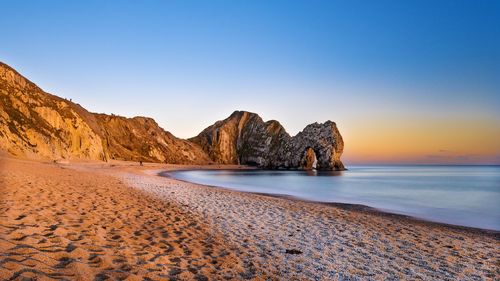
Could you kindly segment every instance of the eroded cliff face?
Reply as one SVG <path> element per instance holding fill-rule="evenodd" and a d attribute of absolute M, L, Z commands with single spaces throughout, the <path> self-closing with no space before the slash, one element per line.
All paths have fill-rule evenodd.
<path fill-rule="evenodd" d="M 85 120 L 90 116 L 82 116 L 75 110 L 77 106 L 65 100 L 44 92 L 34 84 L 23 77 L 13 69 L 0 62 L 0 148 L 12 154 L 19 156 L 23 155 L 31 158 L 44 158 L 57 159 L 61 158 L 98 159 L 105 159 L 106 155 L 100 138 L 96 132 L 89 126 L 90 120 Z"/>
<path fill-rule="evenodd" d="M 314 123 L 309 125 L 295 136 L 289 139 L 287 143 L 283 145 L 279 152 L 279 163 L 275 163 L 276 166 L 308 168 L 312 155 L 317 159 L 316 168 L 319 170 L 344 170 L 345 168 L 340 159 L 344 147 L 344 143 L 341 135 L 335 123 L 331 121 L 323 123 Z"/>
<path fill-rule="evenodd" d="M 188 141 L 177 138 L 170 133 L 164 130 L 151 118 L 141 117 L 127 118 L 119 116 L 112 116 L 104 114 L 95 114 L 102 131 L 102 137 L 108 155 L 112 159 L 135 161 L 142 161 L 159 162 L 181 164 L 207 164 L 212 162 L 208 156 L 199 146 Z"/>
<path fill-rule="evenodd" d="M 334 122 L 328 121 L 322 124 L 315 123 L 307 126 L 303 131 L 292 137 L 286 132 L 279 122 L 273 120 L 264 122 L 257 114 L 243 111 L 236 111 L 229 118 L 215 123 L 190 140 L 200 145 L 209 155 L 214 162 L 225 164 L 240 164 L 255 165 L 263 168 L 278 169 L 309 169 L 314 168 L 322 170 L 343 170 L 344 166 L 340 159 L 344 144 L 341 136 Z"/>
<path fill-rule="evenodd" d="M 180 164 L 207 164 L 212 161 L 201 148 L 194 144 L 176 137 L 160 128 L 153 119 L 141 117 L 129 118 L 90 113 L 82 107 L 72 102 L 47 93 L 6 65 L 0 62 L 0 149 L 15 155 L 33 158 L 57 160 L 62 159 L 77 159 L 100 160 L 114 159 L 123 160 L 161 162 Z"/>
<path fill-rule="evenodd" d="M 231 116 L 224 120 L 220 121 L 202 131 L 199 135 L 189 140 L 200 145 L 209 155 L 214 162 L 224 164 L 249 164 L 261 166 L 267 166 L 267 162 L 270 153 L 274 153 L 279 146 L 283 143 L 283 140 L 289 138 L 289 136 L 281 125 L 276 121 L 272 121 L 264 122 L 257 114 L 243 111 L 235 111 Z"/>

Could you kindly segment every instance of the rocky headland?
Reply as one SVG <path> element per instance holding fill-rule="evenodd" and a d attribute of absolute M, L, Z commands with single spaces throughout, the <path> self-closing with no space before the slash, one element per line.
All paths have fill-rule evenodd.
<path fill-rule="evenodd" d="M 311 124 L 295 136 L 290 136 L 279 122 L 274 120 L 264 122 L 257 114 L 244 111 L 236 111 L 227 119 L 219 121 L 205 129 L 197 136 L 188 140 L 178 138 L 161 128 L 153 119 L 145 117 L 128 118 L 114 115 L 91 113 L 78 104 L 66 99 L 47 93 L 6 64 L 0 62 L 0 148 L 13 155 L 35 159 L 49 159 L 53 160 L 68 159 L 97 160 L 106 161 L 111 159 L 133 161 L 141 161 L 176 164 L 231 164 L 254 165 L 262 168 L 275 169 L 302 169 L 343 170 L 344 166 L 340 159 L 344 146 L 342 137 L 334 122 L 317 123 Z"/>
<path fill-rule="evenodd" d="M 273 120 L 264 122 L 257 114 L 243 111 L 236 111 L 229 117 L 212 125 L 190 140 L 200 145 L 209 155 L 212 160 L 218 163 L 229 164 L 255 165 L 260 167 L 272 169 L 282 168 L 287 169 L 308 169 L 315 168 L 323 170 L 343 170 L 344 166 L 340 159 L 344 145 L 342 137 L 335 123 L 330 121 L 320 124 L 316 123 L 308 125 L 305 129 L 292 138 L 278 121 Z"/>

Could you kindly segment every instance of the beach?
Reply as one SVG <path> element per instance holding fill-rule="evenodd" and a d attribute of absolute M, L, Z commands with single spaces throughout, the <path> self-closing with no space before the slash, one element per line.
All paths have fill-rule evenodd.
<path fill-rule="evenodd" d="M 165 172 L 181 169 L 246 168 L 237 166 L 183 166 L 128 162 L 88 162 L 46 163 L 2 157 L 0 161 L 0 279 L 21 280 L 25 278 L 83 280 L 125 279 L 131 280 L 341 280 L 494 280 L 500 277 L 500 234 L 496 232 L 438 224 L 350 205 L 316 203 L 287 198 L 248 193 L 184 182 L 158 175 Z"/>
<path fill-rule="evenodd" d="M 236 254 L 222 242 L 222 237 L 198 217 L 191 214 L 182 206 L 157 199 L 143 192 L 130 188 L 118 179 L 98 173 L 81 172 L 56 164 L 2 159 L 0 214 L 0 280 L 24 280 L 31 278 L 39 280 L 103 280 L 107 279 L 152 280 L 179 279 L 183 280 L 234 279 L 245 273 L 248 268 Z"/>

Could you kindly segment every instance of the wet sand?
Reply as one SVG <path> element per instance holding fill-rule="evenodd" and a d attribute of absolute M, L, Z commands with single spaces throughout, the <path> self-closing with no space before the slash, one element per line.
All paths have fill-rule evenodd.
<path fill-rule="evenodd" d="M 350 206 L 328 205 L 240 192 L 194 184 L 158 176 L 161 172 L 183 168 L 220 168 L 216 166 L 202 167 L 146 164 L 143 168 L 135 163 L 117 162 L 106 164 L 99 163 L 45 164 L 25 161 L 4 159 L 0 174 L 2 196 L 0 205 L 0 278 L 45 277 L 88 280 L 110 278 L 169 280 L 243 279 L 298 280 L 493 280 L 500 277 L 500 238 L 498 233 L 449 226 L 380 213 Z"/>

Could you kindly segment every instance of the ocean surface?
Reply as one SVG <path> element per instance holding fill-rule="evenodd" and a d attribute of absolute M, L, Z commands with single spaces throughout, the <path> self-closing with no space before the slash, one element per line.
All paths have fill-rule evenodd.
<path fill-rule="evenodd" d="M 500 231 L 500 166 L 350 166 L 348 171 L 336 172 L 292 171 L 236 170 L 211 170 L 181 171 L 169 173 L 172 177 L 182 180 L 207 185 L 218 186 L 241 191 L 285 195 L 289 195 L 303 199 L 322 202 L 334 202 L 360 204 L 376 208 L 388 212 L 407 215 L 432 221 Z"/>

